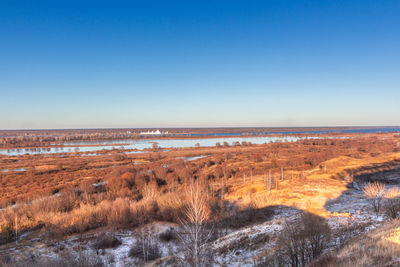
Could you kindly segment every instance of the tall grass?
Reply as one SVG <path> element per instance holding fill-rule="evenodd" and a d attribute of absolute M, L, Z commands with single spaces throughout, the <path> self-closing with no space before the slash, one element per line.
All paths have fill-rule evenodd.
<path fill-rule="evenodd" d="M 110 226 L 118 228 L 133 227 L 156 219 L 176 222 L 186 203 L 185 195 L 176 193 L 169 193 L 150 198 L 148 197 L 138 201 L 120 197 L 113 200 L 103 200 L 93 204 L 89 203 L 85 203 L 75 195 L 71 194 L 56 196 L 35 200 L 30 203 L 19 204 L 14 207 L 3 210 L 0 214 L 0 219 L 3 224 L 16 228 L 15 222 L 19 223 L 17 228 L 21 230 L 34 228 L 40 225 L 56 228 L 64 234 L 79 233 L 92 229 L 105 226 Z"/>

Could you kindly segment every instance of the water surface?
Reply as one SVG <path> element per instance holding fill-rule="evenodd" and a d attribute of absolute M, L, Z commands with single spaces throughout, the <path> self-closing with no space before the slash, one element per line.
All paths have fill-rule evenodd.
<path fill-rule="evenodd" d="M 228 137 L 189 139 L 164 139 L 152 140 L 148 139 L 132 140 L 126 140 L 96 141 L 74 142 L 67 142 L 62 144 L 69 147 L 50 147 L 38 148 L 16 149 L 0 149 L 0 154 L 12 156 L 18 155 L 31 154 L 31 155 L 38 154 L 70 153 L 75 152 L 94 152 L 103 150 L 122 149 L 135 149 L 139 150 L 150 149 L 156 144 L 159 149 L 163 148 L 175 148 L 198 147 L 208 147 L 215 146 L 218 142 L 221 146 L 225 143 L 229 145 L 233 145 L 238 142 L 240 143 L 245 142 L 255 144 L 261 144 L 275 142 L 293 142 L 308 138 L 315 139 L 320 137 L 278 136 L 273 136 L 251 137 L 237 136 L 239 137 Z M 114 147 L 116 143 L 120 144 L 124 142 L 125 146 Z M 140 153 L 145 151 L 130 151 L 129 153 Z"/>

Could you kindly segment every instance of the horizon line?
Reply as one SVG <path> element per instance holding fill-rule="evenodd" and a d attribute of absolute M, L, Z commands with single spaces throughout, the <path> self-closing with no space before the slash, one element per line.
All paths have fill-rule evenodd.
<path fill-rule="evenodd" d="M 32 131 L 55 130 L 112 130 L 147 129 L 230 129 L 242 129 L 249 128 L 247 129 L 257 128 L 261 129 L 265 128 L 274 129 L 284 128 L 288 129 L 305 128 L 400 128 L 400 125 L 367 125 L 359 126 L 354 125 L 350 126 L 208 126 L 200 127 L 202 126 L 188 127 L 100 127 L 78 128 L 24 128 L 4 129 L 0 128 L 0 131 Z"/>

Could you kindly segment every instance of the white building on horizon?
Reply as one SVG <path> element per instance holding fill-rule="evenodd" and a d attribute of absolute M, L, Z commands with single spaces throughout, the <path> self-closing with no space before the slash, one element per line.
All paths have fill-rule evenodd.
<path fill-rule="evenodd" d="M 161 130 L 157 130 L 155 131 L 150 131 L 144 132 L 140 132 L 140 135 L 159 135 L 168 134 L 168 131 L 164 132 L 159 131 Z"/>

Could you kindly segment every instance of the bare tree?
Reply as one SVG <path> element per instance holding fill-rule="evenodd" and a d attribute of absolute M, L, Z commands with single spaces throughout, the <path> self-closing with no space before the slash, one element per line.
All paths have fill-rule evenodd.
<path fill-rule="evenodd" d="M 331 237 L 331 232 L 328 224 L 325 219 L 309 213 L 303 213 L 299 222 L 286 222 L 277 242 L 278 250 L 274 266 L 291 266 L 296 267 L 307 266 L 311 261 L 319 256 L 327 246 Z"/>
<path fill-rule="evenodd" d="M 128 256 L 137 258 L 144 262 L 151 261 L 161 257 L 162 255 L 161 251 L 158 245 L 151 235 L 149 228 L 145 226 L 146 222 L 145 213 L 145 209 L 140 209 L 138 212 L 138 221 L 140 226 L 137 232 L 136 239 L 130 248 Z"/>
<path fill-rule="evenodd" d="M 182 231 L 179 236 L 186 250 L 183 257 L 184 265 L 190 264 L 192 266 L 205 266 L 210 260 L 210 256 L 207 252 L 206 243 L 210 241 L 212 234 L 212 229 L 206 225 L 206 220 L 208 219 L 210 211 L 207 205 L 207 196 L 205 188 L 197 181 L 192 180 L 188 188 L 188 204 L 184 212 L 184 218 L 179 218 L 182 226 Z"/>
<path fill-rule="evenodd" d="M 263 180 L 265 185 L 268 192 L 268 194 L 271 190 L 272 185 L 271 174 L 271 170 L 269 170 L 268 176 L 265 172 L 263 178 Z"/>
<path fill-rule="evenodd" d="M 156 242 L 151 236 L 149 229 L 144 229 L 143 227 L 139 230 L 136 241 L 131 247 L 129 251 L 129 256 L 131 257 L 135 257 L 139 259 L 144 262 L 146 262 L 154 260 L 161 257 L 162 255 L 161 251 L 158 244 Z"/>
<path fill-rule="evenodd" d="M 254 169 L 252 165 L 249 163 L 251 162 L 247 162 L 249 173 L 251 184 L 253 181 L 253 169 Z"/>
<path fill-rule="evenodd" d="M 370 200 L 374 209 L 375 212 L 378 213 L 380 209 L 382 200 L 384 196 L 385 190 L 386 189 L 385 185 L 379 182 L 376 182 L 372 183 L 367 183 L 365 186 L 363 191 L 366 198 Z"/>

